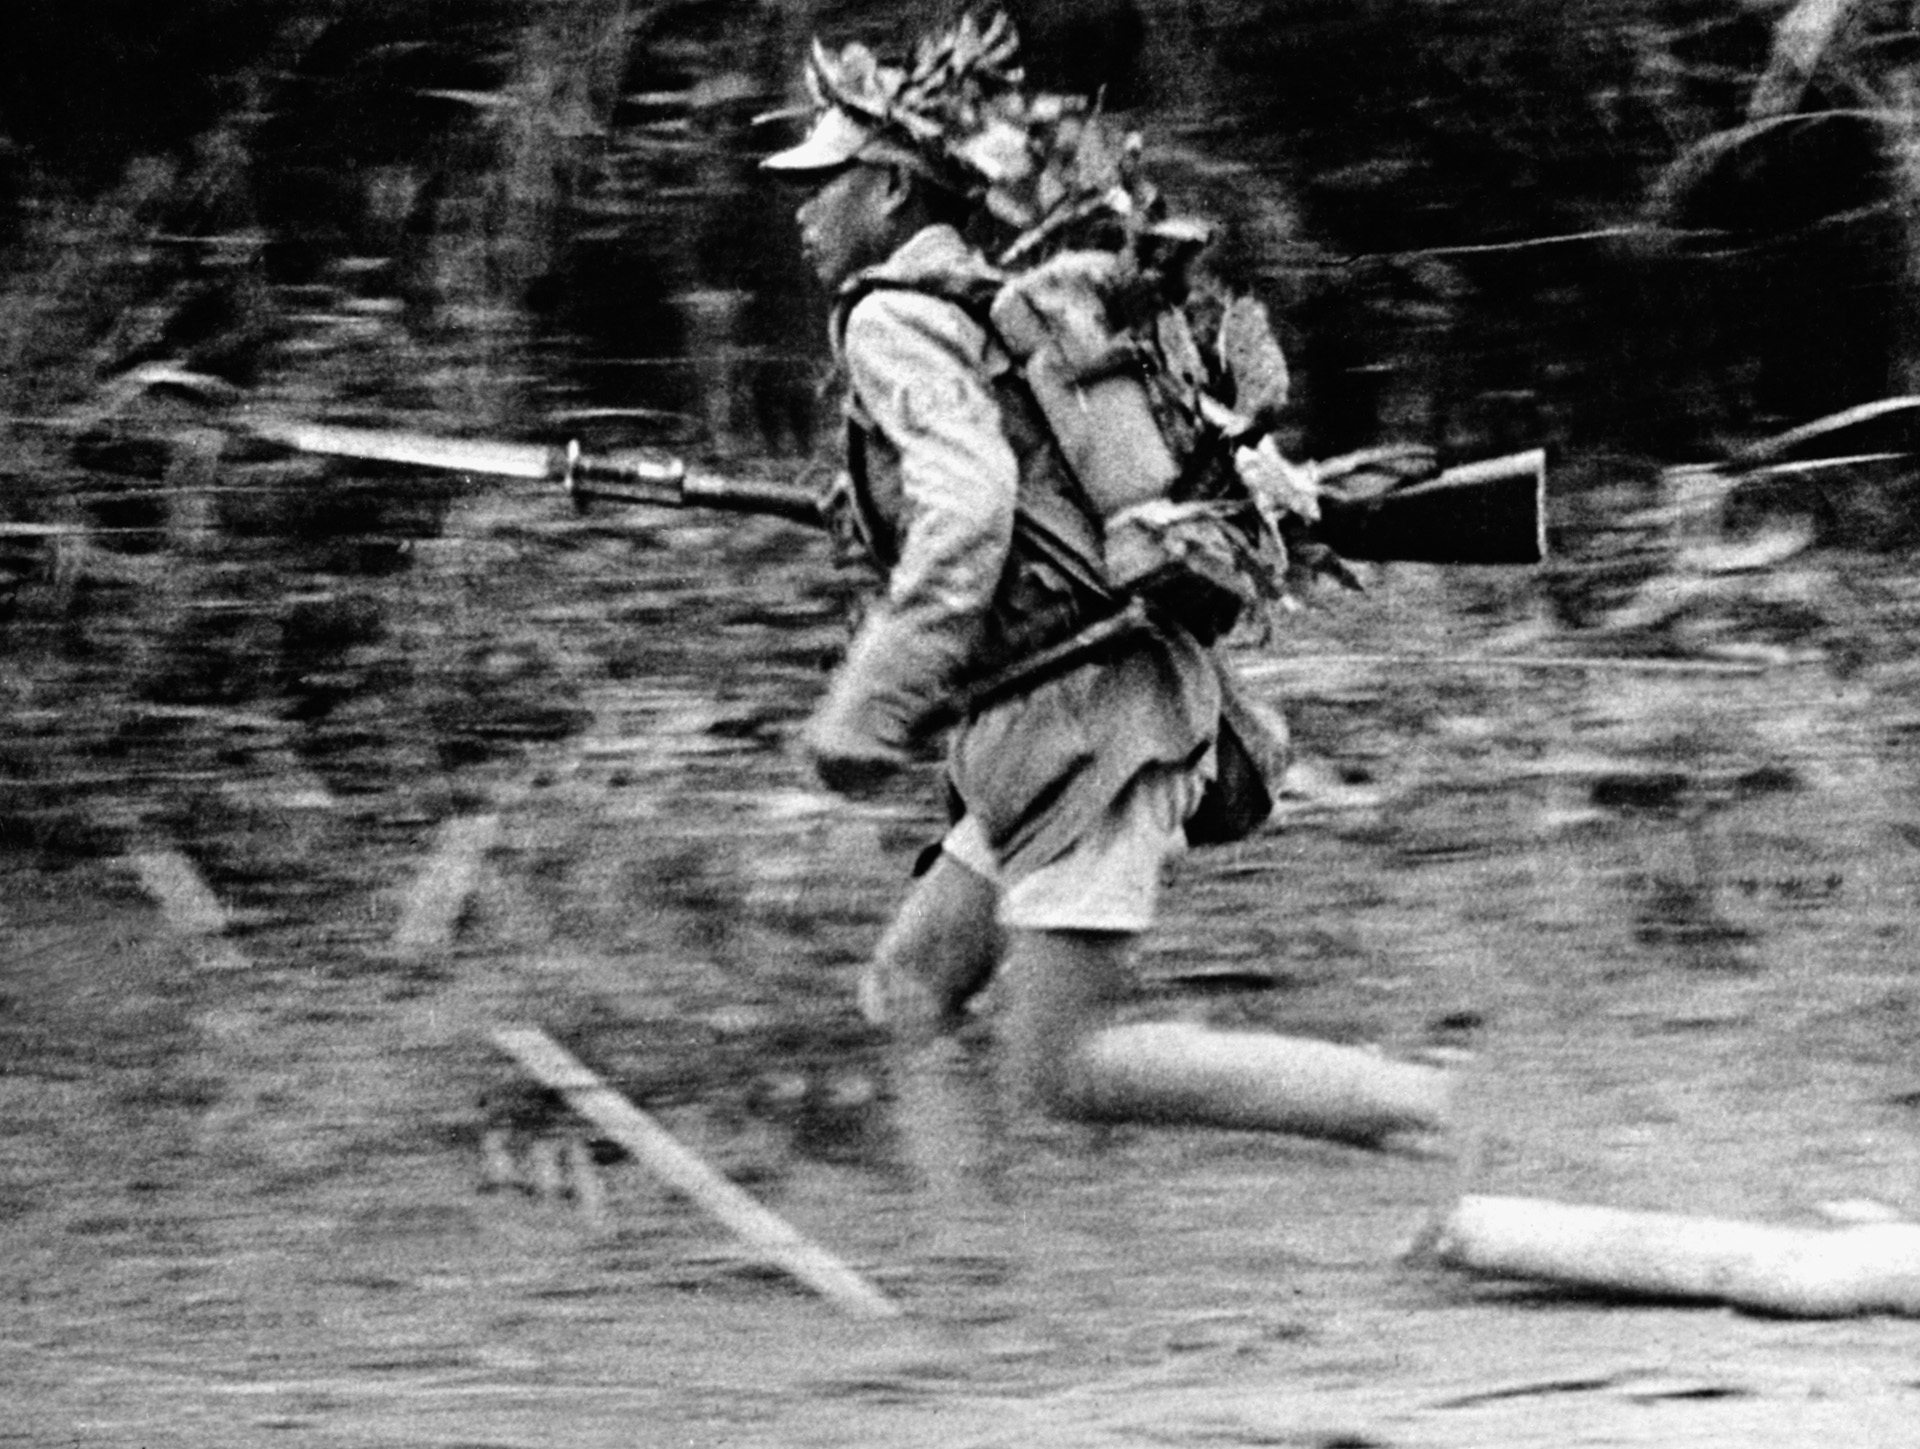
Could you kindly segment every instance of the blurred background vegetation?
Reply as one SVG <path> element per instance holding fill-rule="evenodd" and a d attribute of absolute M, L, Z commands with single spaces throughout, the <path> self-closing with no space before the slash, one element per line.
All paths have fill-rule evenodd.
<path fill-rule="evenodd" d="M 237 439 L 208 405 L 144 385 L 158 364 L 225 379 L 248 404 L 309 417 L 509 437 L 670 446 L 730 467 L 795 469 L 833 438 L 818 391 L 826 363 L 821 300 L 798 263 L 788 194 L 756 174 L 755 158 L 784 138 L 754 117 L 794 100 L 809 37 L 897 44 L 953 12 L 926 0 L 173 0 L 15 0 L 0 23 L 0 608 L 10 661 L 0 829 L 33 848 L 92 848 L 156 818 L 194 837 L 195 785 L 294 758 L 339 789 L 436 779 L 426 815 L 452 808 L 460 772 L 580 728 L 584 681 L 661 668 L 670 645 L 530 624 L 556 588 L 555 534 L 518 546 L 551 500 L 511 513 L 463 488 L 278 457 Z M 1039 85 L 1101 94 L 1147 133 L 1162 182 L 1182 206 L 1223 224 L 1217 265 L 1274 307 L 1297 374 L 1293 448 L 1319 457 L 1388 439 L 1423 439 L 1463 457 L 1547 442 L 1557 449 L 1558 606 L 1577 626 L 1622 552 L 1593 549 L 1628 511 L 1660 500 L 1662 471 L 1847 406 L 1915 389 L 1915 34 L 1908 6 L 1869 0 L 1220 0 L 1016 0 L 1030 75 Z M 776 526 L 750 526 L 706 547 L 723 567 L 673 603 L 682 635 L 728 617 L 803 546 Z M 1907 541 L 1904 470 L 1881 470 L 1821 516 L 1827 543 L 1878 548 Z M 664 555 L 627 542 L 619 564 L 642 578 Z M 564 534 L 576 576 L 592 533 Z"/>

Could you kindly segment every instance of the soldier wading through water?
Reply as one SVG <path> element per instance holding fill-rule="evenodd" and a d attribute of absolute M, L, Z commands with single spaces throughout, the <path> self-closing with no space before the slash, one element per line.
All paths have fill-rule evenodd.
<path fill-rule="evenodd" d="M 958 686 L 1069 635 L 1110 604 L 1086 586 L 1100 568 L 1102 539 L 1011 357 L 981 309 L 1006 277 L 964 239 L 985 190 L 937 119 L 958 88 L 985 77 L 1017 85 L 1009 28 L 996 20 L 983 36 L 969 25 L 922 51 L 912 71 L 881 65 L 857 44 L 835 57 L 816 45 L 811 78 L 819 105 L 805 140 L 762 163 L 810 192 L 797 214 L 802 246 L 822 281 L 837 292 L 830 329 L 849 386 L 847 471 L 831 502 L 886 580 L 803 737 L 827 786 L 852 795 L 874 791 L 910 761 L 910 747 Z M 1116 1022 L 1114 1010 L 1132 994 L 1131 947 L 1152 920 L 1165 864 L 1182 849 L 1211 782 L 1249 830 L 1271 809 L 1270 782 L 1285 759 L 1284 727 L 1236 697 L 1217 657 L 1177 621 L 1164 619 L 1113 654 L 1063 673 L 962 723 L 951 740 L 947 776 L 960 814 L 879 943 L 860 987 L 863 1014 L 909 1041 L 924 1041 L 958 1025 L 971 998 L 1001 972 L 1004 1067 L 1023 1099 L 1061 1116 L 1297 1129 L 1304 1042 L 1172 1023 Z M 1436 1127 L 1444 1088 L 1433 1070 L 1410 1066 L 1373 1087 L 1341 1135 L 1379 1137 Z M 1225 707 L 1245 748 L 1224 765 L 1218 741 Z"/>

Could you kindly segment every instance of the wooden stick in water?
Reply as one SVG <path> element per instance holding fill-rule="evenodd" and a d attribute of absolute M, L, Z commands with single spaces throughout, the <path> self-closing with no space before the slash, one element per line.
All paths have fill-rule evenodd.
<path fill-rule="evenodd" d="M 782 1268 L 847 1312 L 862 1317 L 898 1317 L 902 1310 L 858 1274 L 715 1172 L 649 1117 L 541 1031 L 529 1028 L 500 1028 L 492 1034 L 495 1042 L 545 1085 L 563 1094 L 571 1105 L 634 1155 L 637 1162 L 727 1226 L 761 1257 Z"/>

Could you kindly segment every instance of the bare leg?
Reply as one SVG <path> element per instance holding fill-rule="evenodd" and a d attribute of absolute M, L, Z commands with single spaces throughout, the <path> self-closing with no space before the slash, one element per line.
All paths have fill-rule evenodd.
<path fill-rule="evenodd" d="M 914 885 L 877 946 L 860 984 L 859 1007 L 869 1022 L 891 1028 L 905 1040 L 924 1039 L 956 1026 L 969 999 L 986 985 L 999 965 L 1007 939 L 997 920 L 998 893 L 991 882 L 944 854 Z"/>
<path fill-rule="evenodd" d="M 944 854 L 912 888 L 876 948 L 860 983 L 859 1007 L 868 1021 L 893 1033 L 888 1057 L 903 1159 L 916 1185 L 915 1250 L 936 1267 L 935 1288 L 954 1270 L 1001 1261 L 1008 1249 L 995 1199 L 994 1117 L 991 1084 L 975 1080 L 964 1046 L 950 1032 L 962 1022 L 967 1001 L 988 983 L 999 965 L 1006 937 L 997 922 L 998 893 L 991 882 Z"/>
<path fill-rule="evenodd" d="M 981 1079 L 962 1040 L 949 1035 L 896 1043 L 889 1054 L 901 1165 L 907 1169 L 914 1187 L 912 1252 L 929 1260 L 950 1259 L 949 1267 L 1007 1252 L 997 1195 L 1001 1164 L 997 1149 L 999 1125 L 991 1079 Z"/>
<path fill-rule="evenodd" d="M 1127 956 L 1133 938 L 1125 933 L 1018 931 L 1012 934 L 1006 973 L 1011 998 L 1007 1036 L 1008 1065 L 1020 1096 L 1055 1114 L 1101 1120 L 1131 1120 L 1294 1132 L 1368 1142 L 1399 1134 L 1431 1131 L 1445 1124 L 1449 1082 L 1445 1072 L 1347 1047 L 1262 1033 L 1218 1030 L 1190 1023 L 1112 1023 L 1113 1008 L 1131 991 Z"/>
<path fill-rule="evenodd" d="M 1014 930 L 1010 933 L 1005 972 L 1006 998 L 1002 1037 L 1003 1068 L 1015 1103 L 1067 1117 L 1090 1117 L 1089 1085 L 1078 1061 L 1086 1040 L 1106 1022 L 1112 1011 L 1132 993 L 1131 934 L 1114 932 Z"/>

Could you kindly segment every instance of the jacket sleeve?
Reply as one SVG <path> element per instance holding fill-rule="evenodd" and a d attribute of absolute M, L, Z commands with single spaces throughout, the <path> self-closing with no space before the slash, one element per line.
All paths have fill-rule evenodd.
<path fill-rule="evenodd" d="M 894 530 L 898 550 L 884 596 L 869 613 L 808 732 L 817 757 L 900 758 L 917 727 L 960 679 L 978 648 L 1011 546 L 1019 470 L 987 381 L 984 331 L 959 308 L 940 298 L 899 290 L 879 290 L 862 299 L 847 318 L 843 344 L 849 379 L 856 398 L 891 453 L 898 455 L 900 496 Z"/>

